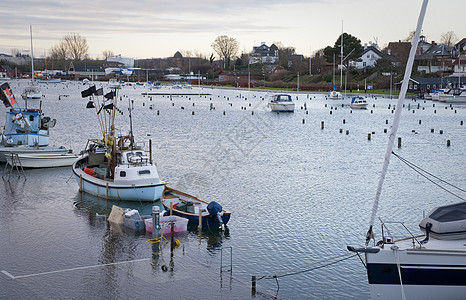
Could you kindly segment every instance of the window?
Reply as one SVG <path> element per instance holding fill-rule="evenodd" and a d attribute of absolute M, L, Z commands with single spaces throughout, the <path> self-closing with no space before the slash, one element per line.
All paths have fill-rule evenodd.
<path fill-rule="evenodd" d="M 416 85 L 414 85 L 414 89 L 417 90 L 418 88 L 418 86 Z"/>
<path fill-rule="evenodd" d="M 126 177 L 126 172 L 124 171 L 120 171 L 120 177 Z"/>
<path fill-rule="evenodd" d="M 30 122 L 34 121 L 34 116 L 30 115 L 32 116 L 29 116 L 29 121 L 32 121 Z"/>
<path fill-rule="evenodd" d="M 427 84 L 427 89 L 430 89 L 430 84 Z"/>
<path fill-rule="evenodd" d="M 138 174 L 141 175 L 150 174 L 150 170 L 141 170 L 143 171 L 138 171 Z"/>

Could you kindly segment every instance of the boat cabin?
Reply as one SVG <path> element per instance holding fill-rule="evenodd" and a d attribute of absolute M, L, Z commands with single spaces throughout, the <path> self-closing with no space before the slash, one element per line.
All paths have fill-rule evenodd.
<path fill-rule="evenodd" d="M 435 239 L 448 240 L 466 239 L 466 202 L 462 202 L 456 204 L 437 207 L 432 210 L 421 222 L 419 226 L 422 231 L 426 233 L 426 226 L 428 223 L 432 224 L 429 234 Z"/>
<path fill-rule="evenodd" d="M 292 99 L 290 95 L 286 94 L 276 94 L 278 95 L 274 95 L 271 101 L 274 102 L 284 102 L 282 101 L 292 102 Z"/>

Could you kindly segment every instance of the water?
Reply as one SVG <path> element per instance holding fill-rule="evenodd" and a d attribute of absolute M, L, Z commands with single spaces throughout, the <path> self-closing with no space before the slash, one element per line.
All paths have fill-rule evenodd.
<path fill-rule="evenodd" d="M 151 245 L 145 242 L 150 237 L 111 227 L 100 215 L 108 214 L 113 204 L 140 209 L 144 213 L 150 212 L 151 204 L 109 202 L 86 194 L 81 194 L 69 168 L 26 170 L 27 180 L 15 178 L 0 181 L 0 269 L 18 277 L 14 280 L 0 272 L 0 299 L 42 299 L 56 298 L 79 299 L 125 298 L 152 299 L 208 298 L 251 299 L 250 276 L 294 273 L 323 265 L 311 263 L 347 253 L 346 245 L 363 245 L 388 137 L 393 116 L 392 109 L 397 99 L 368 97 L 369 110 L 349 110 L 349 101 L 326 100 L 323 94 L 295 94 L 296 113 L 271 113 L 267 108 L 266 93 L 204 88 L 212 96 L 159 97 L 143 97 L 144 86 L 122 88 L 120 108 L 125 114 L 117 118 L 117 126 L 124 134 L 129 128 L 127 109 L 129 99 L 134 99 L 133 126 L 138 141 L 151 139 L 160 177 L 170 186 L 209 201 L 215 200 L 233 213 L 226 232 L 205 231 L 200 237 L 195 229 L 178 238 L 183 246 L 175 249 L 171 259 L 169 245 L 165 245 L 159 257 L 153 257 Z M 402 147 L 394 149 L 400 155 L 457 186 L 465 187 L 465 126 L 459 125 L 466 117 L 466 106 L 406 100 L 398 136 L 402 137 Z M 274 296 L 284 299 L 364 299 L 370 297 L 365 270 L 358 258 L 354 257 L 330 266 L 279 278 L 279 291 L 275 279 L 265 279 L 258 282 L 259 299 Z M 459 200 L 433 186 L 392 156 L 383 191 L 378 215 L 384 220 L 404 221 L 416 234 L 422 214 L 437 205 L 453 203 Z M 52 144 L 68 146 L 76 153 L 83 149 L 88 138 L 100 137 L 94 110 L 84 108 L 88 100 L 80 98 L 80 91 L 87 87 L 77 83 L 43 85 L 43 107 L 45 114 L 57 119 L 57 125 L 51 132 Z M 229 263 L 228 246 L 233 248 L 233 272 L 220 272 L 220 250 L 223 246 L 225 263 Z M 10 81 L 18 99 L 27 81 Z M 171 262 L 174 271 L 163 272 L 160 267 Z M 101 265 L 139 259 L 132 263 L 105 266 Z M 69 271 L 19 277 L 61 270 Z M 446 140 L 451 140 L 451 147 L 446 146 Z M 376 231 L 380 238 L 379 222 Z M 211 102 L 216 110 L 209 110 Z"/>

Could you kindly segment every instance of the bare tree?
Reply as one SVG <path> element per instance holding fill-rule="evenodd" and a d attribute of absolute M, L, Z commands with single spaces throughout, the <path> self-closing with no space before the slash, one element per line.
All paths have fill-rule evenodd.
<path fill-rule="evenodd" d="M 70 58 L 74 60 L 78 60 L 78 61 L 83 59 L 87 56 L 88 46 L 86 38 L 76 33 L 73 33 L 65 35 L 63 39 L 66 44 L 68 52 L 69 52 Z"/>
<path fill-rule="evenodd" d="M 230 59 L 237 54 L 239 47 L 239 45 L 236 39 L 234 38 L 229 37 L 225 35 L 221 35 L 223 36 L 218 36 L 214 41 L 211 46 L 214 50 L 219 56 L 220 58 L 224 60 L 224 67 L 225 69 L 228 65 L 229 66 Z"/>
<path fill-rule="evenodd" d="M 405 42 L 412 42 L 414 37 L 415 31 L 411 31 L 408 35 L 408 36 L 401 41 Z"/>
<path fill-rule="evenodd" d="M 104 50 L 102 53 L 104 57 L 104 61 L 105 60 L 109 57 L 110 57 L 114 56 L 114 52 L 110 50 Z"/>
<path fill-rule="evenodd" d="M 441 37 L 441 44 L 449 46 L 453 46 L 458 40 L 458 36 L 452 31 L 448 31 L 448 32 L 442 34 Z"/>
<path fill-rule="evenodd" d="M 68 52 L 67 43 L 66 45 L 65 41 L 61 41 L 57 44 L 52 46 L 50 50 L 51 58 L 64 61 L 65 60 L 68 58 Z"/>

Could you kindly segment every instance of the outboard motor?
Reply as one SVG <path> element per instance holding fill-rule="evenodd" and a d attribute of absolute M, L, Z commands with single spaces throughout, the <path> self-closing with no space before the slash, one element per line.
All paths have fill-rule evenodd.
<path fill-rule="evenodd" d="M 219 213 L 222 211 L 222 206 L 216 202 L 214 201 L 212 201 L 207 205 L 207 209 L 210 215 L 213 216 L 217 216 L 220 226 L 224 225 L 223 224 L 223 222 Z"/>

